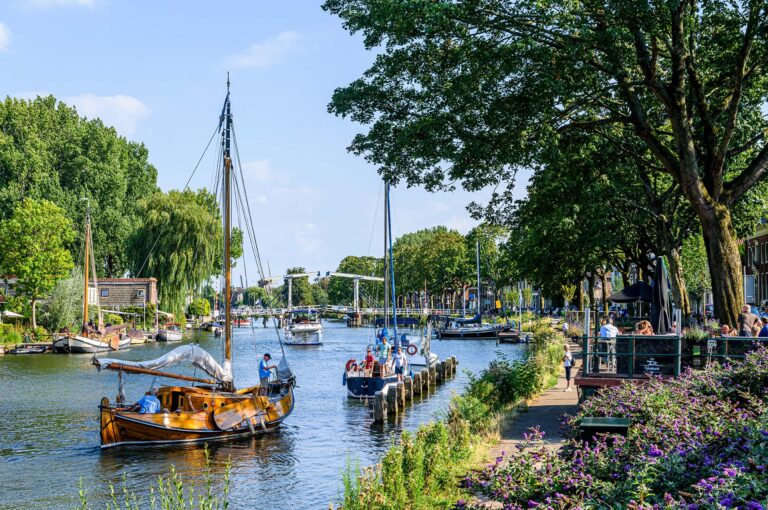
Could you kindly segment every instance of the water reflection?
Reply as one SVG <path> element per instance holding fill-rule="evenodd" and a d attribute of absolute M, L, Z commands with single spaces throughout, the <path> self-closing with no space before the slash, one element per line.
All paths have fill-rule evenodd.
<path fill-rule="evenodd" d="M 383 424 L 373 424 L 369 404 L 348 398 L 340 380 L 343 363 L 352 356 L 360 357 L 371 332 L 364 329 L 348 329 L 341 323 L 326 322 L 323 347 L 285 347 L 298 382 L 295 411 L 275 433 L 234 443 L 212 443 L 209 448 L 216 491 L 222 491 L 222 479 L 228 462 L 231 467 L 231 509 L 322 508 L 339 495 L 341 474 L 349 463 L 370 464 L 389 446 L 391 434 L 406 429 L 412 430 L 445 408 L 453 391 L 460 391 L 468 379 L 463 370 L 480 371 L 494 355 L 497 347 L 490 341 L 433 341 L 433 349 L 442 356 L 455 355 L 461 360 L 457 378 L 437 388 L 432 397 L 418 400 L 396 419 Z M 4 416 L 0 434 L 0 479 L 7 482 L 0 490 L 0 509 L 23 508 L 51 510 L 78 506 L 78 481 L 82 478 L 96 509 L 102 507 L 108 495 L 107 483 L 114 480 L 119 487 L 124 473 L 128 488 L 142 496 L 159 475 L 167 475 L 172 464 L 183 478 L 203 482 L 206 455 L 200 445 L 121 448 L 103 450 L 99 449 L 97 405 L 102 396 L 116 397 L 117 379 L 114 373 L 96 373 L 87 355 L 4 356 L 0 358 L 0 416 Z M 235 329 L 235 376 L 239 387 L 258 383 L 257 362 L 265 351 L 279 359 L 281 351 L 273 330 L 258 327 L 254 336 L 249 328 Z M 118 353 L 124 359 L 146 359 L 158 356 L 177 345 L 149 344 Z M 129 399 L 137 399 L 153 382 L 151 377 L 127 376 L 125 389 Z M 206 333 L 197 333 L 190 338 L 217 356 L 221 351 L 221 341 Z M 500 346 L 514 356 L 522 347 Z"/>

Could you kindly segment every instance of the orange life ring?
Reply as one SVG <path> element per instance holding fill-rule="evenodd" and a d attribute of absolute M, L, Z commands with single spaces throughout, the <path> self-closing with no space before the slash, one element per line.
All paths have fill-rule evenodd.
<path fill-rule="evenodd" d="M 414 355 L 418 352 L 418 348 L 416 347 L 417 346 L 412 344 L 407 347 L 407 353 L 410 355 Z"/>
<path fill-rule="evenodd" d="M 357 364 L 356 360 L 355 359 L 351 359 L 347 361 L 345 369 L 348 373 L 351 370 L 352 366 L 356 366 Z"/>

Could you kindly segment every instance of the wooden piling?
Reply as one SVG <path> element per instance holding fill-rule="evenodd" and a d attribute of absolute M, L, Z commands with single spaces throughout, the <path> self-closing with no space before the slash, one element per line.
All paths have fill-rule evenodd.
<path fill-rule="evenodd" d="M 387 413 L 387 402 L 385 394 L 381 391 L 376 391 L 374 399 L 374 422 L 382 422 L 386 419 Z"/>
<path fill-rule="evenodd" d="M 422 392 L 422 375 L 419 371 L 413 374 L 412 386 L 413 392 L 415 396 L 420 396 Z"/>
<path fill-rule="evenodd" d="M 432 388 L 436 387 L 437 380 L 436 379 L 436 365 L 431 365 L 429 368 L 429 384 Z"/>
<path fill-rule="evenodd" d="M 405 384 L 403 381 L 399 381 L 396 386 L 397 398 L 397 405 L 404 410 L 406 401 L 405 394 Z"/>
<path fill-rule="evenodd" d="M 397 388 L 393 385 L 389 385 L 387 388 L 386 401 L 388 414 L 396 416 L 398 414 L 397 393 Z"/>
<path fill-rule="evenodd" d="M 406 401 L 410 401 L 413 399 L 414 391 L 414 386 L 413 379 L 409 376 L 404 378 L 405 393 L 405 397 Z"/>
<path fill-rule="evenodd" d="M 435 365 L 435 380 L 436 384 L 441 382 L 444 380 L 442 379 L 443 373 L 443 363 L 438 361 Z"/>

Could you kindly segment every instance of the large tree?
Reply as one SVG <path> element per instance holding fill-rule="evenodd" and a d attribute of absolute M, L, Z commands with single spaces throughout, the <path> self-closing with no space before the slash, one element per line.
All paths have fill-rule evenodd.
<path fill-rule="evenodd" d="M 91 210 L 92 235 L 97 275 L 111 277 L 122 276 L 130 266 L 126 248 L 128 240 L 141 222 L 138 202 L 156 191 L 156 170 L 148 161 L 148 151 L 143 144 L 126 140 L 98 119 L 88 120 L 80 117 L 75 109 L 50 96 L 29 101 L 7 98 L 0 103 L 0 218 L 8 218 L 19 202 L 26 198 L 46 199 L 61 207 L 76 227 L 76 240 L 71 245 L 73 255 L 83 243 L 85 210 L 83 197 L 88 198 Z"/>
<path fill-rule="evenodd" d="M 366 276 L 383 277 L 383 263 L 382 258 L 367 256 L 356 256 L 350 255 L 342 259 L 335 272 Z M 329 280 L 327 293 L 330 304 L 345 305 L 352 305 L 354 298 L 354 283 L 352 279 L 332 276 Z M 383 283 L 370 281 L 360 281 L 360 300 L 381 304 L 383 297 Z"/>
<path fill-rule="evenodd" d="M 292 306 L 302 306 L 315 304 L 312 288 L 308 277 L 292 278 L 291 289 Z M 287 269 L 286 275 L 306 273 L 305 267 L 294 267 Z M 284 303 L 288 303 L 288 286 L 287 282 L 281 287 L 280 294 Z"/>
<path fill-rule="evenodd" d="M 0 268 L 4 275 L 15 275 L 16 281 L 14 288 L 16 294 L 29 300 L 31 304 L 31 320 L 33 329 L 37 327 L 36 314 L 36 303 L 50 293 L 58 281 L 66 277 L 73 266 L 73 260 L 68 247 L 73 238 L 72 224 L 65 215 L 63 210 L 51 202 L 45 200 L 39 201 L 27 198 L 14 211 L 10 218 L 0 223 Z"/>
<path fill-rule="evenodd" d="M 186 190 L 155 194 L 141 201 L 139 206 L 143 220 L 131 239 L 129 253 L 133 275 L 138 277 L 153 276 L 158 279 L 158 290 L 161 306 L 176 313 L 183 312 L 185 299 L 204 282 L 214 275 L 221 273 L 223 256 L 223 239 L 221 218 L 215 196 L 205 190 L 195 191 Z"/>
<path fill-rule="evenodd" d="M 768 3 L 764 0 L 590 0 L 579 2 L 552 0 L 475 0 L 469 1 L 327 0 L 323 7 L 341 17 L 350 32 L 362 32 L 367 48 L 382 46 L 372 67 L 358 80 L 334 93 L 331 111 L 372 126 L 368 132 L 355 137 L 351 149 L 378 165 L 391 183 L 400 179 L 432 188 L 444 187 L 460 179 L 469 190 L 492 184 L 512 183 L 518 165 L 538 165 L 542 156 L 567 130 L 602 134 L 607 128 L 622 135 L 611 139 L 618 150 L 630 152 L 637 143 L 647 149 L 634 157 L 652 173 L 671 177 L 700 220 L 712 281 L 716 314 L 724 321 L 734 322 L 743 297 L 739 254 L 731 210 L 768 170 L 768 145 L 765 140 L 768 49 Z"/>

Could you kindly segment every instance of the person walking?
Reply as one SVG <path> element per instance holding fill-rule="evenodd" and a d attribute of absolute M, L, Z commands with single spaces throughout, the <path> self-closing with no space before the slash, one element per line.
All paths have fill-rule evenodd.
<path fill-rule="evenodd" d="M 563 362 L 565 370 L 566 383 L 566 387 L 563 391 L 571 391 L 571 371 L 573 364 L 573 356 L 569 346 L 566 342 L 564 345 L 564 351 Z"/>

